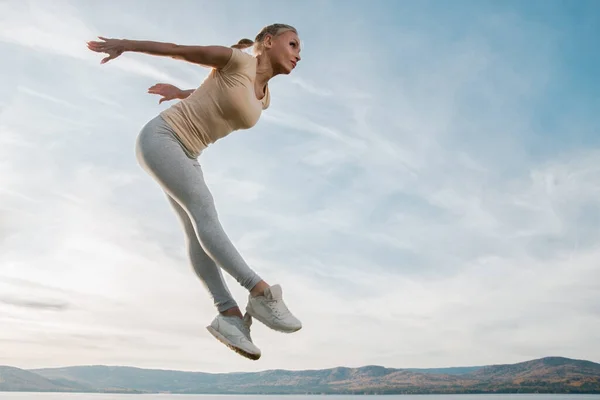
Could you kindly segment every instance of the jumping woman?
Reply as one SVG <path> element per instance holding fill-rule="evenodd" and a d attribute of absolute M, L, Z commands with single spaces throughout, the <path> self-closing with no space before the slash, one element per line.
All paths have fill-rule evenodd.
<path fill-rule="evenodd" d="M 183 91 L 171 85 L 157 84 L 148 92 L 164 95 L 161 100 L 182 99 L 145 124 L 137 137 L 135 149 L 138 163 L 161 187 L 179 218 L 185 231 L 189 259 L 196 273 L 210 294 L 218 313 L 207 329 L 215 338 L 239 354 L 253 360 L 260 359 L 261 351 L 252 341 L 249 331 L 253 318 L 277 331 L 289 333 L 299 331 L 303 325 L 289 310 L 283 300 L 281 286 L 268 284 L 245 262 L 224 231 L 218 218 L 212 195 L 205 182 L 198 158 L 205 148 L 234 131 L 253 127 L 270 103 L 269 80 L 280 74 L 289 74 L 300 60 L 300 42 L 296 29 L 283 23 L 263 27 L 254 40 L 243 39 L 233 46 L 190 46 L 159 42 L 104 38 L 86 43 L 91 51 L 109 54 L 101 60 L 102 65 L 128 51 L 173 58 L 212 68 L 209 75 L 197 89 Z M 228 289 L 223 277 L 222 268 L 249 292 L 245 316 L 241 311 Z M 241 50 L 252 46 L 255 56 L 248 54 Z"/>

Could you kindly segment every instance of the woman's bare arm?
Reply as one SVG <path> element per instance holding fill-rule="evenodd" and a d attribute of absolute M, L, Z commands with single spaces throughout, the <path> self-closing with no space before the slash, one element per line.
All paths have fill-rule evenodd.
<path fill-rule="evenodd" d="M 233 50 L 229 47 L 215 45 L 203 46 L 181 45 L 170 43 L 150 41 L 124 40 L 124 45 L 125 51 L 137 52 L 157 56 L 165 56 L 209 67 L 217 68 L 221 68 L 225 66 L 231 57 Z"/>
<path fill-rule="evenodd" d="M 135 52 L 158 56 L 164 56 L 205 66 L 215 68 L 221 68 L 225 66 L 231 57 L 233 48 L 215 45 L 203 46 L 181 45 L 166 42 L 146 41 L 123 39 L 115 39 L 99 37 L 102 41 L 91 41 L 87 43 L 90 50 L 109 54 L 100 63 L 105 63 L 119 56 L 124 52 Z"/>

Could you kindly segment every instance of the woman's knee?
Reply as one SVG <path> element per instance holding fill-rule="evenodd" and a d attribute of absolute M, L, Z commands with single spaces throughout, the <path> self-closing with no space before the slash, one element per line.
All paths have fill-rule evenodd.
<path fill-rule="evenodd" d="M 212 226 L 219 224 L 218 215 L 212 196 L 205 196 L 202 200 L 198 199 L 190 202 L 187 208 L 188 215 L 189 215 L 191 220 L 195 222 L 196 227 L 207 226 Z"/>

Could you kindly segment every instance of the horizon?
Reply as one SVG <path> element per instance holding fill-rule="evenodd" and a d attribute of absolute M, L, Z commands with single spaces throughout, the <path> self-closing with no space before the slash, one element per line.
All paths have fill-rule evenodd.
<path fill-rule="evenodd" d="M 127 366 L 76 366 L 25 371 L 9 368 L 0 387 L 8 392 L 93 393 L 149 394 L 252 395 L 274 395 L 278 394 L 313 395 L 464 395 L 491 394 L 504 396 L 529 394 L 600 395 L 598 377 L 600 363 L 551 356 L 518 364 L 443 368 L 433 370 L 384 368 L 380 366 L 364 366 L 360 368 L 348 368 L 340 367 L 322 370 L 273 370 L 216 372 L 151 369 L 139 369 Z M 233 375 L 233 381 L 225 382 L 221 378 Z M 260 379 L 256 380 L 256 374 L 260 375 Z"/>
<path fill-rule="evenodd" d="M 255 0 L 234 6 L 216 2 L 137 0 L 116 5 L 68 0 L 0 1 L 0 51 L 4 56 L 0 71 L 0 171 L 0 363 L 24 369 L 93 363 L 214 372 L 321 369 L 329 365 L 411 365 L 415 368 L 437 368 L 441 365 L 512 364 L 557 353 L 572 359 L 600 359 L 600 229 L 600 97 L 600 52 L 591 51 L 600 35 L 600 2 L 458 0 L 443 8 L 435 1 L 412 2 L 306 1 L 303 9 L 290 1 Z M 204 329 L 217 314 L 211 299 L 187 261 L 181 225 L 158 187 L 136 163 L 133 143 L 143 124 L 176 102 L 159 103 L 146 89 L 161 81 L 186 89 L 198 87 L 210 70 L 178 60 L 127 53 L 101 66 L 102 55 L 87 50 L 86 42 L 100 36 L 190 44 L 228 46 L 274 22 L 295 25 L 302 42 L 302 59 L 290 76 L 278 76 L 270 82 L 271 104 L 253 129 L 235 132 L 206 149 L 199 159 L 224 229 L 247 261 L 269 284 L 281 283 L 287 304 L 303 323 L 303 330 L 287 336 L 254 321 L 251 336 L 263 353 L 259 361 L 246 360 L 217 341 Z M 224 273 L 231 292 L 243 310 L 248 293 Z"/>
<path fill-rule="evenodd" d="M 308 371 L 325 370 L 341 368 L 348 369 L 356 369 L 374 367 L 380 367 L 385 369 L 402 370 L 417 370 L 450 369 L 479 368 L 495 366 L 513 365 L 549 359 L 561 359 L 579 362 L 589 362 L 600 365 L 600 362 L 588 359 L 580 359 L 561 356 L 545 356 L 540 358 L 524 360 L 509 364 L 501 363 L 474 365 L 433 366 L 431 367 L 398 367 L 373 364 L 369 364 L 357 366 L 350 366 L 340 365 L 321 368 L 295 369 L 290 369 L 280 368 L 249 371 L 241 371 L 209 372 L 201 370 L 195 370 L 175 369 L 155 367 L 149 368 L 132 365 L 104 364 L 90 364 L 68 365 L 49 367 L 22 368 L 12 365 L 3 365 L 9 367 L 31 371 L 36 370 L 55 369 L 78 368 L 97 367 L 120 368 L 127 368 L 147 370 L 161 371 L 184 372 L 212 374 L 228 374 L 251 373 L 277 371 L 284 371 L 297 372 Z M 0 367 L 4 366 L 0 364 Z"/>

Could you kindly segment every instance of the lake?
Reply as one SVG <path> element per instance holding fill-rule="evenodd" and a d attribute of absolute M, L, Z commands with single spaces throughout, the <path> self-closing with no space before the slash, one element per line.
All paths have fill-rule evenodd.
<path fill-rule="evenodd" d="M 271 396 L 259 395 L 191 395 L 159 394 L 112 394 L 48 393 L 4 392 L 0 392 L 0 400 L 252 400 L 284 398 L 291 400 L 358 400 L 380 399 L 392 400 L 479 400 L 600 400 L 600 395 L 524 394 L 492 394 L 482 395 L 478 394 L 464 395 L 401 395 L 369 396 L 337 395 L 318 396 L 294 395 L 275 395 Z"/>

